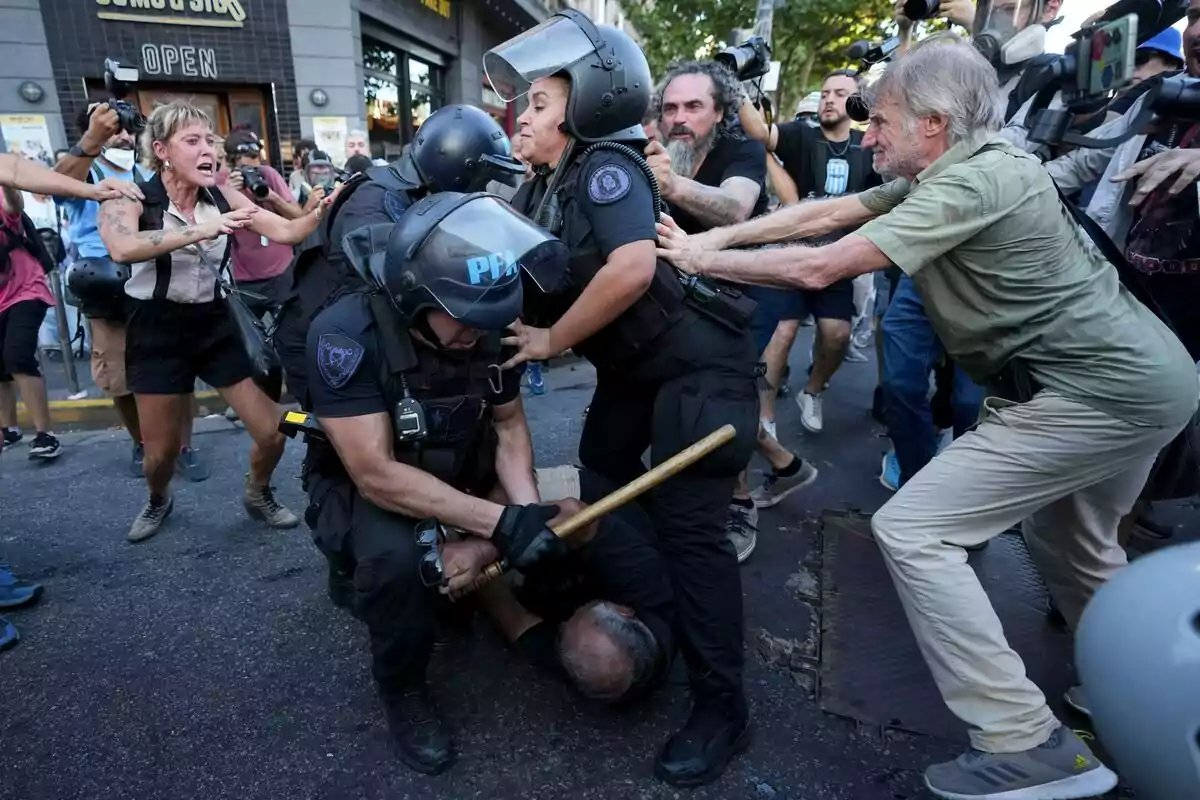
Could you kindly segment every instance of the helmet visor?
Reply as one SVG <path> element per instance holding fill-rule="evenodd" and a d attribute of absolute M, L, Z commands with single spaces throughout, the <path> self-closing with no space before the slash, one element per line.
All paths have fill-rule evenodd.
<path fill-rule="evenodd" d="M 578 25 L 566 17 L 556 16 L 484 53 L 483 61 L 484 70 L 492 89 L 508 104 L 527 93 L 533 81 L 557 73 L 595 50 L 593 43 Z"/>
<path fill-rule="evenodd" d="M 481 193 L 468 198 L 443 217 L 415 248 L 409 259 L 418 265 L 418 274 L 432 277 L 424 283 L 445 311 L 470 328 L 497 329 L 512 323 L 521 312 L 520 270 L 547 280 L 565 275 L 569 253 L 565 245 L 515 211 L 499 197 Z"/>
<path fill-rule="evenodd" d="M 384 286 L 384 265 L 386 261 L 389 239 L 395 223 L 379 223 L 360 227 L 346 234 L 341 241 L 342 252 L 348 262 L 365 281 L 380 287 Z"/>

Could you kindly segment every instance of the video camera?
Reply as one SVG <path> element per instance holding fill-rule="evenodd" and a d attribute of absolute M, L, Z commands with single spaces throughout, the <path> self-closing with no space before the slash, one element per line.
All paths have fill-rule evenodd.
<path fill-rule="evenodd" d="M 270 188 L 259 167 L 245 166 L 235 168 L 242 176 L 245 188 L 251 191 L 255 198 L 259 200 L 264 200 L 270 195 Z"/>
<path fill-rule="evenodd" d="M 860 74 L 868 71 L 877 64 L 889 60 L 899 48 L 901 41 L 900 36 L 894 36 L 882 41 L 873 43 L 866 40 L 855 41 L 846 51 L 846 57 L 860 62 Z M 847 114 L 852 120 L 861 123 L 869 120 L 869 108 L 860 91 L 847 98 Z"/>
<path fill-rule="evenodd" d="M 130 67 L 124 67 L 118 62 L 112 59 L 106 59 L 104 79 L 106 90 L 112 95 L 112 99 L 107 102 L 107 106 L 116 112 L 121 129 L 136 137 L 145 129 L 147 120 L 137 107 L 123 100 L 129 92 L 128 84 L 136 83 L 139 77 L 138 69 Z"/>
<path fill-rule="evenodd" d="M 765 76 L 770 70 L 771 47 L 761 36 L 752 36 L 743 43 L 726 48 L 715 55 L 714 60 L 731 70 L 739 81 L 746 81 Z"/>
<path fill-rule="evenodd" d="M 1131 83 L 1137 45 L 1177 22 L 1187 11 L 1188 0 L 1119 0 L 1091 25 L 1074 34 L 1074 39 L 1062 56 L 1042 56 L 1026 70 L 1016 91 L 1024 96 L 1032 96 L 1034 101 L 1024 121 L 1030 141 L 1054 146 L 1065 144 L 1091 148 L 1112 147 L 1140 133 L 1153 116 L 1200 121 L 1200 81 L 1182 76 L 1148 81 L 1147 98 L 1138 117 L 1121 136 L 1100 140 L 1068 131 L 1074 116 L 1102 110 L 1119 90 Z M 1048 106 L 1056 94 L 1060 94 L 1062 107 L 1052 109 Z"/>

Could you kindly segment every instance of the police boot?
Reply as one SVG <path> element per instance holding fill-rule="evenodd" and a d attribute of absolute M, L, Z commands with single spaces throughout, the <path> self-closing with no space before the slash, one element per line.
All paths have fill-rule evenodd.
<path fill-rule="evenodd" d="M 748 747 L 751 737 L 750 721 L 744 698 L 696 696 L 689 720 L 685 726 L 669 740 L 657 758 L 654 771 L 657 778 L 672 786 L 691 787 L 707 784 L 717 779 L 723 772 L 731 759 Z"/>
<path fill-rule="evenodd" d="M 400 759 L 413 770 L 426 775 L 437 775 L 448 769 L 455 760 L 454 745 L 428 695 L 426 686 L 422 684 L 412 686 L 388 688 L 380 687 L 380 695 L 390 732 Z"/>

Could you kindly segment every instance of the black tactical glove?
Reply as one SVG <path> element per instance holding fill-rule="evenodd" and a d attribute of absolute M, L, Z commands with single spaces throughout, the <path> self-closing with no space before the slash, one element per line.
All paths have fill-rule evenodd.
<path fill-rule="evenodd" d="M 506 506 L 493 532 L 492 542 L 510 568 L 524 571 L 537 564 L 558 558 L 566 554 L 566 544 L 547 527 L 547 523 L 559 514 L 559 507 L 555 505 L 541 505 L 532 504 L 523 506 Z"/>

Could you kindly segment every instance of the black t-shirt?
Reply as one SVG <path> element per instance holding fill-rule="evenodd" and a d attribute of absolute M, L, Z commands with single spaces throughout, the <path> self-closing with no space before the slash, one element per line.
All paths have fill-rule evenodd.
<path fill-rule="evenodd" d="M 317 417 L 344 418 L 390 412 L 382 382 L 382 352 L 366 295 L 362 293 L 351 293 L 340 298 L 316 316 L 308 330 L 306 355 L 308 386 L 312 404 L 311 410 Z M 484 398 L 493 406 L 508 404 L 519 395 L 522 370 L 518 368 L 503 372 L 502 390 Z M 414 341 L 414 347 L 428 349 L 427 345 Z"/>
<path fill-rule="evenodd" d="M 762 143 L 738 133 L 718 137 L 694 177 L 695 182 L 703 185 L 717 187 L 731 177 L 742 177 L 754 181 L 761 190 L 750 217 L 759 216 L 767 211 L 768 199 L 765 189 L 766 177 L 766 149 Z M 684 231 L 691 234 L 703 232 L 711 227 L 701 222 L 684 210 L 671 205 L 669 213 Z"/>
<path fill-rule="evenodd" d="M 1166 315 L 1194 360 L 1200 360 L 1200 314 L 1195 313 L 1200 300 L 1200 206 L 1194 184 L 1173 197 L 1168 190 L 1174 181 L 1168 180 L 1152 193 L 1136 213 L 1126 241 L 1126 258 L 1142 275 L 1147 289 Z M 1148 138 L 1139 157 L 1140 161 L 1166 150 L 1167 130 Z M 1180 147 L 1200 148 L 1200 125 L 1193 125 L 1183 130 L 1178 140 Z"/>

